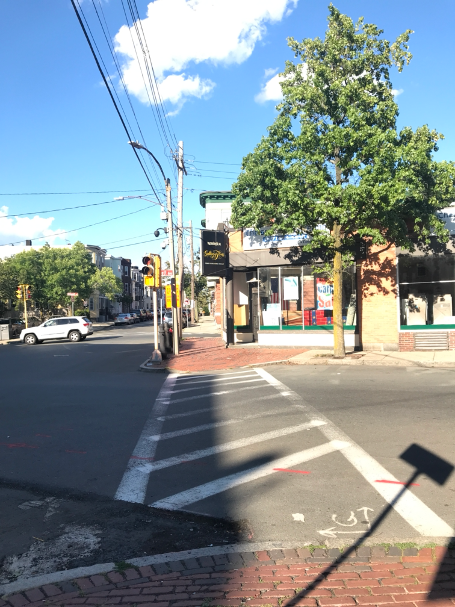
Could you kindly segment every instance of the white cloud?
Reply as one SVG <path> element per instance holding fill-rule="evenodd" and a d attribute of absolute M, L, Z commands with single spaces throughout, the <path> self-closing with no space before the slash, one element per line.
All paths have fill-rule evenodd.
<path fill-rule="evenodd" d="M 64 242 L 64 238 L 59 238 L 59 235 L 65 231 L 61 229 L 53 230 L 49 228 L 54 220 L 53 217 L 44 218 L 37 215 L 33 217 L 5 217 L 9 214 L 7 205 L 0 207 L 0 245 L 8 244 L 29 239 L 33 240 L 44 236 L 49 243 L 53 243 L 57 239 Z M 40 244 L 44 244 L 43 240 Z"/>
<path fill-rule="evenodd" d="M 220 65 L 241 64 L 250 57 L 256 45 L 266 34 L 266 24 L 281 21 L 297 4 L 298 0 L 156 0 L 148 4 L 147 15 L 141 22 L 162 99 L 180 108 L 189 97 L 203 98 L 214 89 L 215 83 L 198 75 L 187 75 L 188 68 L 194 64 L 205 63 Z M 135 29 L 123 25 L 115 37 L 115 49 L 123 58 L 123 74 L 128 90 L 144 103 L 148 102 L 148 96 L 141 74 L 147 75 Z M 131 35 L 140 57 L 140 65 L 136 56 Z"/>
<path fill-rule="evenodd" d="M 255 97 L 255 101 L 258 103 L 264 103 L 268 101 L 280 101 L 282 98 L 282 92 L 280 84 L 283 80 L 283 76 L 280 76 L 280 74 L 276 74 L 264 84 L 260 92 Z"/>
<path fill-rule="evenodd" d="M 396 97 L 403 93 L 404 91 L 404 89 L 392 89 L 392 95 Z"/>

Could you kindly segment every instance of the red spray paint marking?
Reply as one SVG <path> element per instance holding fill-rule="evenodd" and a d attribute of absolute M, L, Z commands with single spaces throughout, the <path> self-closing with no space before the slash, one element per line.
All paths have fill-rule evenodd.
<path fill-rule="evenodd" d="M 51 437 L 51 435 L 41 434 L 37 433 L 39 434 L 35 434 L 35 436 L 42 437 Z"/>
<path fill-rule="evenodd" d="M 88 452 L 84 451 L 70 450 L 64 450 L 68 453 L 72 453 L 85 454 Z"/>
<path fill-rule="evenodd" d="M 302 471 L 289 469 L 277 468 L 272 469 L 275 471 L 279 471 L 295 473 L 305 474 L 309 474 L 311 472 L 307 471 Z"/>
<path fill-rule="evenodd" d="M 398 484 L 402 485 L 406 485 L 407 483 L 402 482 L 398 481 L 386 480 L 377 480 L 374 482 L 383 483 Z M 415 483 L 410 483 L 411 486 L 420 486 L 419 484 Z"/>
<path fill-rule="evenodd" d="M 28 445 L 25 443 L 0 443 L 0 445 L 3 445 L 8 447 L 9 448 L 27 448 L 34 449 L 39 448 L 38 446 Z"/>
<path fill-rule="evenodd" d="M 134 456 L 130 456 L 130 459 L 147 460 L 154 460 L 154 457 L 146 457 Z"/>

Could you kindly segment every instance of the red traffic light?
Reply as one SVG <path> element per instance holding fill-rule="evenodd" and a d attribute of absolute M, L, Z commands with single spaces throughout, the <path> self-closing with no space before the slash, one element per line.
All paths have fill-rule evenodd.
<path fill-rule="evenodd" d="M 154 264 L 152 255 L 148 255 L 150 256 L 145 256 L 142 258 L 142 262 L 144 265 L 141 270 L 141 273 L 146 276 L 152 276 L 154 275 L 153 264 Z"/>

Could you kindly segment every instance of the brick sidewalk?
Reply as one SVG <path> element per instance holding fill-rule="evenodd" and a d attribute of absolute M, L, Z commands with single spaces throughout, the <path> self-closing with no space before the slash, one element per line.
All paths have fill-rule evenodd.
<path fill-rule="evenodd" d="M 361 547 L 336 568 L 332 563 L 341 555 L 338 549 L 326 550 L 319 549 L 275 550 L 245 553 L 234 553 L 186 559 L 111 572 L 59 584 L 50 584 L 0 599 L 0 607 L 32 607 L 53 606 L 110 605 L 152 607 L 256 607 L 260 606 L 285 607 L 297 606 L 316 607 L 346 607 L 358 605 L 372 607 L 418 607 L 422 606 L 451 607 L 455 604 L 455 551 L 441 547 L 418 549 L 400 549 L 392 546 L 387 553 L 383 547 Z"/>
<path fill-rule="evenodd" d="M 199 338 L 185 338 L 181 343 L 179 356 L 170 355 L 168 360 L 163 361 L 162 366 L 174 371 L 183 372 L 196 372 L 240 367 L 256 363 L 260 364 L 277 361 L 286 360 L 298 354 L 305 352 L 305 348 L 276 348 L 247 346 L 243 347 L 236 346 L 228 348 L 225 347 L 225 343 L 220 337 L 208 338 Z"/>

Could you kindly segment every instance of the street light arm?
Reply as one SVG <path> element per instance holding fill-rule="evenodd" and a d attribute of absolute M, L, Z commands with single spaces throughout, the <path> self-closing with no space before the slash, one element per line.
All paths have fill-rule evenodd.
<path fill-rule="evenodd" d="M 133 148 L 140 149 L 141 149 L 145 151 L 150 155 L 151 155 L 154 160 L 158 166 L 160 170 L 164 180 L 166 183 L 166 178 L 163 170 L 159 162 L 156 158 L 153 153 L 149 151 L 146 147 L 139 143 L 139 142 L 130 141 L 128 142 Z"/>

